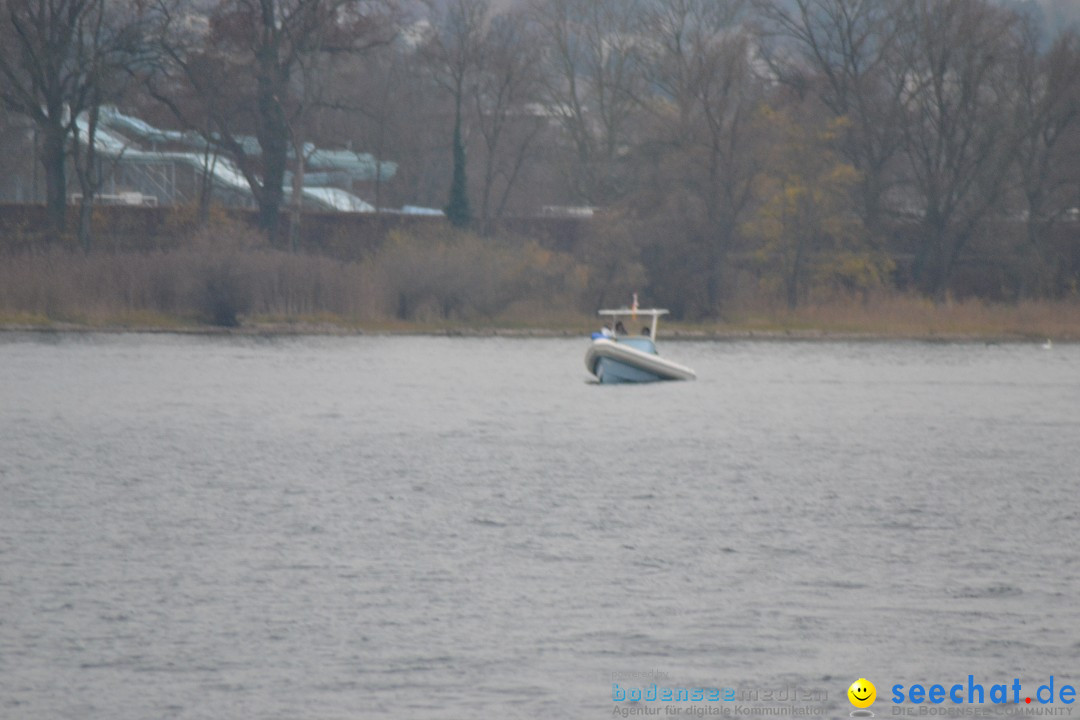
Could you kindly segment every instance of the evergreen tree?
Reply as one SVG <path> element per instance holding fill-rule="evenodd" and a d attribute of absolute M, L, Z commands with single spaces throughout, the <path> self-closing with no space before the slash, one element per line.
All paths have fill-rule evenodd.
<path fill-rule="evenodd" d="M 453 143 L 453 174 L 448 203 L 445 209 L 446 216 L 455 227 L 467 227 L 471 221 L 471 212 L 468 199 L 465 161 L 466 163 L 465 150 L 461 137 L 460 122 L 456 122 L 454 130 Z"/>

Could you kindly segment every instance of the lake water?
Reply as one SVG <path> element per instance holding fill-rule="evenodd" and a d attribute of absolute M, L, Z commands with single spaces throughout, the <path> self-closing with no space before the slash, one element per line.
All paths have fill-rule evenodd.
<path fill-rule="evenodd" d="M 1027 344 L 668 342 L 661 351 L 698 371 L 698 382 L 603 387 L 586 382 L 585 340 L 409 337 L 289 338 L 9 334 L 0 336 L 0 718 L 138 720 L 149 718 L 601 718 L 613 714 L 612 684 L 755 688 L 803 687 L 821 693 L 824 716 L 848 716 L 847 685 L 863 676 L 878 684 L 877 715 L 890 715 L 889 687 L 897 683 L 1023 683 L 1026 694 L 1053 676 L 1058 687 L 1080 678 L 1080 347 Z"/>

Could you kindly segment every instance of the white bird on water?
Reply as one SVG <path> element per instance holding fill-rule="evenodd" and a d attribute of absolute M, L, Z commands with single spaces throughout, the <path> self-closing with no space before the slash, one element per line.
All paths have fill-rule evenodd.
<path fill-rule="evenodd" d="M 1041 345 L 1044 350 L 1051 350 L 1053 346 L 1051 341 L 1048 337 L 1045 342 Z"/>

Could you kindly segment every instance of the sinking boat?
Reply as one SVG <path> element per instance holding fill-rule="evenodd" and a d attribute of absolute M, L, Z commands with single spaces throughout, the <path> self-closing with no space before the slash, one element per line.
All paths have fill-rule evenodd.
<path fill-rule="evenodd" d="M 592 342 L 586 353 L 585 362 L 588 371 L 602 383 L 651 382 L 665 380 L 693 380 L 697 376 L 690 368 L 662 357 L 658 353 L 655 342 L 659 316 L 669 314 L 667 309 L 624 308 L 600 310 L 599 315 L 609 317 L 614 324 L 614 332 L 606 326 L 604 331 L 593 333 Z M 635 321 L 640 316 L 652 319 L 650 324 L 643 328 L 640 335 L 630 335 L 625 330 L 623 320 Z"/>

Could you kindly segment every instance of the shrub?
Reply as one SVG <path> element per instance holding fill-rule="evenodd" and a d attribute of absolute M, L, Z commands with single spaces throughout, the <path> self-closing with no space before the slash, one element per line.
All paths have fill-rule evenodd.
<path fill-rule="evenodd" d="M 534 242 L 515 238 L 489 238 L 444 227 L 424 229 L 412 232 L 394 231 L 372 262 L 372 270 L 382 284 L 384 312 L 401 320 L 463 320 L 496 318 L 512 305 L 524 302 L 545 306 L 568 301 L 573 305 L 581 296 L 585 275 L 568 255 L 544 249 Z"/>

